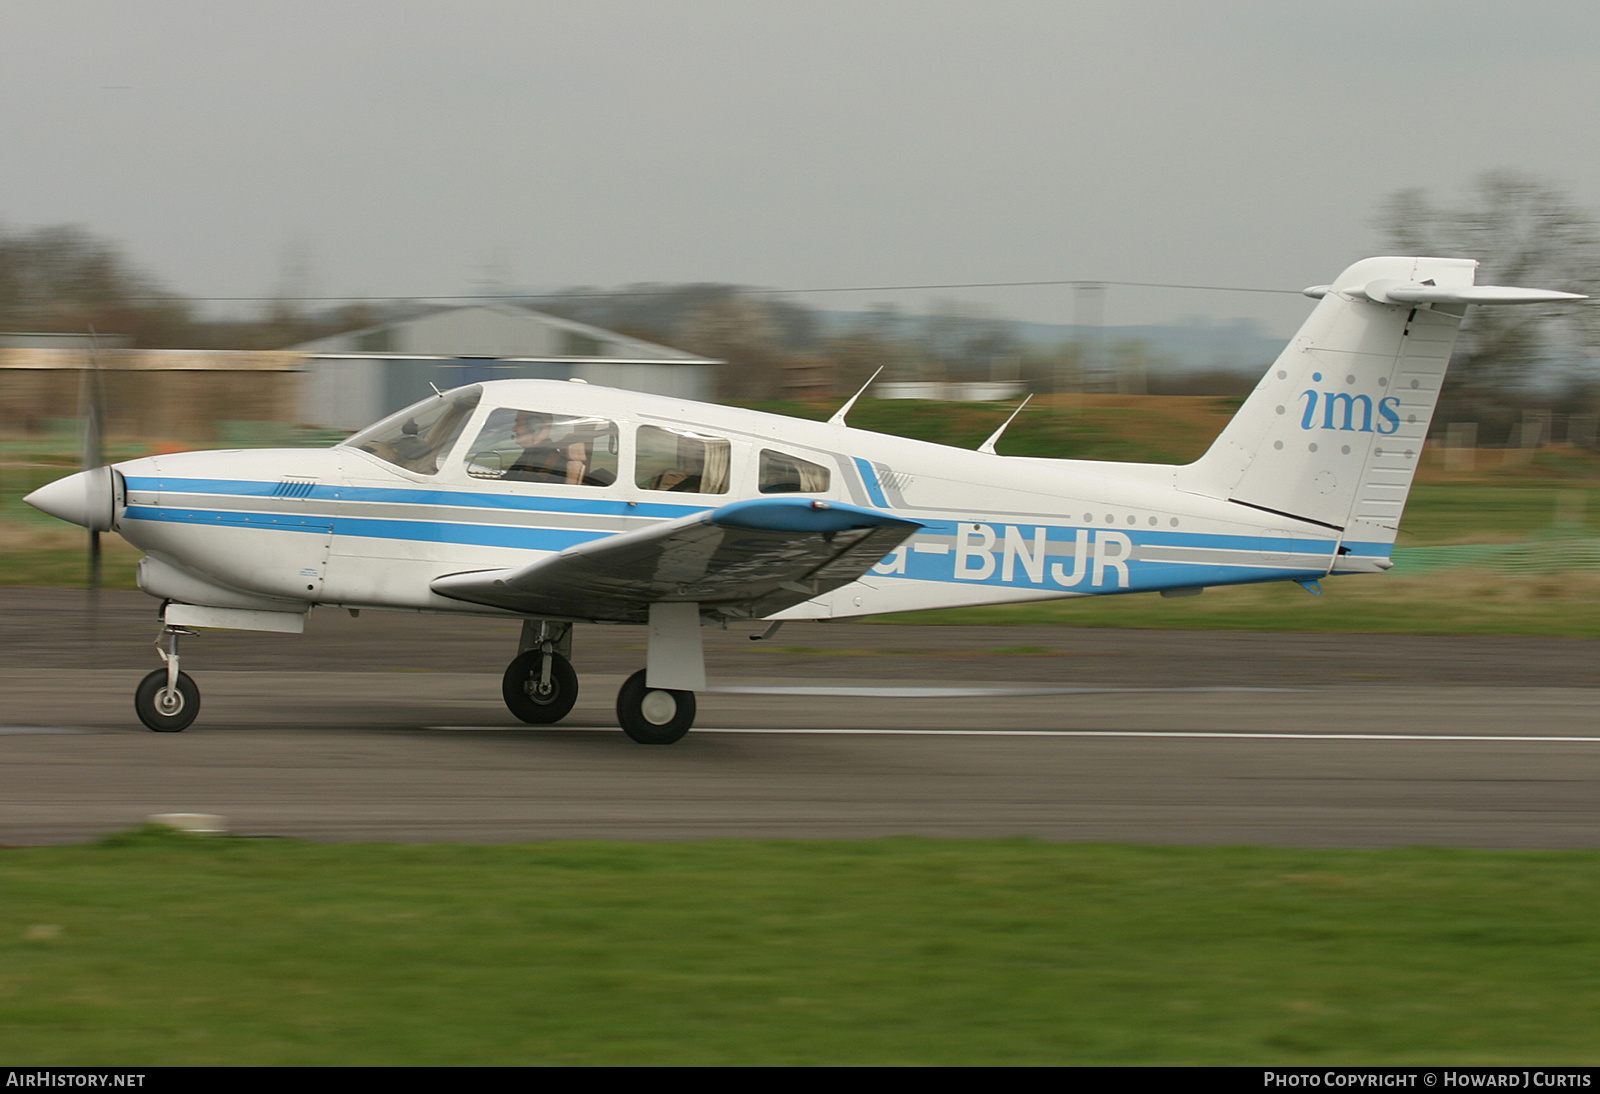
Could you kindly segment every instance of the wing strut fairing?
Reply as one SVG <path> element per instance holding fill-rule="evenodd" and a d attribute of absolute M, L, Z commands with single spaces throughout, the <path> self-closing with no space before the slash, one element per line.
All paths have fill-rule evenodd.
<path fill-rule="evenodd" d="M 540 617 L 645 623 L 651 603 L 690 602 L 731 617 L 761 618 L 852 583 L 923 525 L 877 511 L 834 502 L 796 498 L 769 498 L 738 502 L 691 516 L 581 544 L 520 568 L 450 574 L 433 580 L 431 589 L 442 596 Z"/>

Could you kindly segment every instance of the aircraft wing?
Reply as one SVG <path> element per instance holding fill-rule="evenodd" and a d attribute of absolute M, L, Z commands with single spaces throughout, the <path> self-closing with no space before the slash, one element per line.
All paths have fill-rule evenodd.
<path fill-rule="evenodd" d="M 433 580 L 430 587 L 439 595 L 535 616 L 627 622 L 646 622 L 649 603 L 669 601 L 721 606 L 732 615 L 762 618 L 854 581 L 923 525 L 865 508 L 821 500 L 787 497 L 749 500 L 575 546 L 520 568 L 450 574 Z"/>

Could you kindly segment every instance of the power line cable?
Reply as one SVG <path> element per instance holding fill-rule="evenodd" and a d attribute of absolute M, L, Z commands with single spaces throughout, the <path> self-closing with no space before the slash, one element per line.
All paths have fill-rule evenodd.
<path fill-rule="evenodd" d="M 1256 287 L 1091 279 L 1062 279 L 1056 280 L 789 288 L 751 288 L 703 283 L 686 283 L 675 288 L 578 292 L 359 296 L 353 295 L 279 296 L 183 296 L 187 301 L 202 302 L 357 302 L 393 303 L 398 302 L 507 300 L 511 301 L 605 299 L 677 295 L 700 284 L 731 288 L 746 295 L 785 295 L 999 288 L 1084 286 L 1090 285 L 1285 295 L 1300 295 L 1300 290 Z M 125 299 L 171 299 L 171 295 L 163 297 L 130 297 Z"/>

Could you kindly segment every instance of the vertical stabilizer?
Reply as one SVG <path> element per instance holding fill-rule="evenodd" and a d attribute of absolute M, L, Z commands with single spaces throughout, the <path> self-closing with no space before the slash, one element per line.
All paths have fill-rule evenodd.
<path fill-rule="evenodd" d="M 1205 455 L 1177 473 L 1178 488 L 1338 529 L 1345 540 L 1393 543 L 1468 299 L 1506 303 L 1486 288 L 1472 288 L 1477 263 L 1468 259 L 1370 258 L 1348 268 L 1334 284 L 1307 292 L 1322 297 L 1314 312 Z M 1543 294 L 1542 300 L 1567 294 Z"/>

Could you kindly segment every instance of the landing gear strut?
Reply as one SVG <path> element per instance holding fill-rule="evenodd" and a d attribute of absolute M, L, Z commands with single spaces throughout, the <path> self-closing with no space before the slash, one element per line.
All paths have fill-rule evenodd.
<path fill-rule="evenodd" d="M 531 620 L 524 623 L 521 652 L 509 665 L 503 677 L 502 694 L 509 711 L 523 722 L 543 725 L 557 723 L 570 712 L 578 696 L 578 678 L 569 660 L 571 648 L 571 624 Z"/>
<path fill-rule="evenodd" d="M 139 683 L 135 696 L 135 710 L 142 723 L 154 732 L 181 732 L 193 722 L 199 711 L 200 701 L 199 691 L 191 677 L 180 671 L 178 641 L 181 635 L 196 635 L 194 631 L 178 626 L 164 626 L 155 646 L 166 667 L 151 672 Z"/>
<path fill-rule="evenodd" d="M 619 691 L 616 708 L 618 720 L 626 735 L 636 742 L 644 744 L 671 744 L 682 738 L 692 726 L 696 712 L 695 694 L 690 691 L 649 688 L 646 682 L 647 670 L 641 670 L 631 676 Z"/>
<path fill-rule="evenodd" d="M 695 690 L 706 686 L 699 606 L 694 603 L 660 602 L 649 605 L 648 668 L 631 676 L 619 691 L 616 706 L 617 718 L 626 735 L 638 743 L 664 745 L 679 741 L 692 727 L 696 714 Z M 579 692 L 578 678 L 571 664 L 572 624 L 558 621 L 525 619 L 517 656 L 504 672 L 502 696 L 510 712 L 524 722 L 537 725 L 556 724 L 572 710 Z"/>
<path fill-rule="evenodd" d="M 664 745 L 679 741 L 692 727 L 696 713 L 695 690 L 706 687 L 699 604 L 683 602 L 659 602 L 649 605 L 648 668 L 629 677 L 618 693 L 616 709 L 619 722 L 626 735 L 637 743 Z"/>

